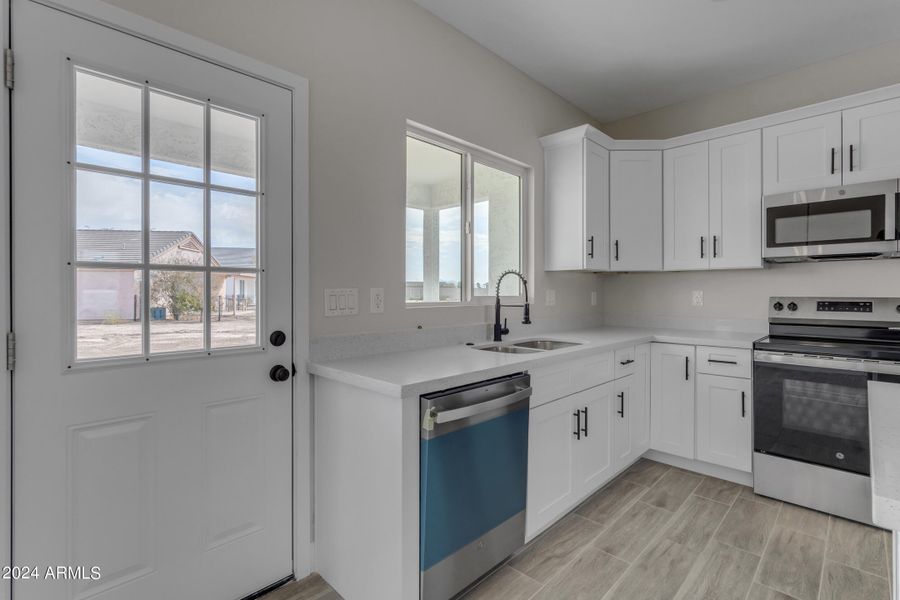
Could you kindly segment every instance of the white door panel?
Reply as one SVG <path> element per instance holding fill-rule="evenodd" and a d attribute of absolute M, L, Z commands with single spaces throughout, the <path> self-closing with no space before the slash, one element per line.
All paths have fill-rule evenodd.
<path fill-rule="evenodd" d="M 635 456 L 636 444 L 634 427 L 635 417 L 640 420 L 640 415 L 635 415 L 639 400 L 635 393 L 635 382 L 639 375 L 633 374 L 614 381 L 613 416 L 613 445 L 614 467 L 617 470 L 629 464 Z"/>
<path fill-rule="evenodd" d="M 843 111 L 843 141 L 844 163 L 843 181 L 845 185 L 900 177 L 900 99 L 893 99 Z"/>
<path fill-rule="evenodd" d="M 761 147 L 760 131 L 756 130 L 709 141 L 709 169 L 710 187 L 709 191 L 710 255 L 709 268 L 744 268 L 761 267 L 762 246 Z"/>
<path fill-rule="evenodd" d="M 664 151 L 664 185 L 663 189 L 664 213 L 664 255 L 663 262 L 665 270 L 708 269 L 710 252 L 709 233 L 709 142 L 701 142 L 695 144 Z"/>
<path fill-rule="evenodd" d="M 747 472 L 752 471 L 752 416 L 750 380 L 745 379 L 702 374 L 697 376 L 696 431 L 697 459 L 711 463 Z"/>
<path fill-rule="evenodd" d="M 634 452 L 634 457 L 641 455 L 650 448 L 650 432 L 651 416 L 650 395 L 651 387 L 650 378 L 651 344 L 641 344 L 636 347 L 636 365 L 634 387 L 634 401 L 631 408 L 632 416 L 632 429 Z"/>
<path fill-rule="evenodd" d="M 13 0 L 13 36 L 18 68 L 12 103 L 17 125 L 13 134 L 14 324 L 19 341 L 14 402 L 13 554 L 16 564 L 100 566 L 98 581 L 12 582 L 15 598 L 25 600 L 88 599 L 241 598 L 291 574 L 291 383 L 270 381 L 269 370 L 274 364 L 291 365 L 291 340 L 279 348 L 260 343 L 276 328 L 291 333 L 291 93 L 282 88 L 26 0 Z M 179 112 L 153 112 L 160 94 L 199 111 L 206 136 L 194 136 L 195 163 L 177 152 L 178 170 L 160 173 L 160 143 L 186 131 Z M 131 182 L 113 190 L 122 203 L 101 206 L 89 216 L 113 214 L 117 221 L 107 228 L 84 227 L 71 204 L 103 197 L 104 185 L 84 189 L 76 173 L 100 173 L 102 182 Z M 196 196 L 200 224 L 181 231 L 171 254 L 153 254 L 160 232 L 171 232 L 173 219 L 190 222 L 187 198 Z M 224 247 L 246 250 L 248 234 L 258 245 L 258 265 L 241 264 L 241 280 L 256 292 L 237 293 L 238 270 L 228 270 Z M 88 73 L 100 94 L 75 111 L 75 73 Z M 75 150 L 74 135 L 86 135 L 81 111 L 91 109 L 110 127 L 90 130 L 94 144 Z M 164 182 L 157 175 L 177 178 L 178 202 L 153 193 Z M 134 356 L 108 363 L 73 360 L 75 346 L 93 356 Z M 165 293 L 159 273 L 186 274 L 175 289 Z M 159 357 L 151 350 L 196 347 L 192 353 Z M 128 113 L 121 99 L 137 92 L 137 116 Z M 99 274 L 102 280 L 82 295 L 74 289 Z M 87 237 L 104 253 L 100 258 L 85 252 Z M 168 315 L 150 320 L 150 309 L 166 305 Z M 129 131 L 141 143 L 125 148 L 120 142 Z M 79 310 L 94 297 L 100 313 Z M 161 131 L 150 121 L 153 114 L 166 116 Z M 188 141 L 169 144 L 167 148 L 192 148 Z M 221 349 L 237 339 L 244 348 Z M 81 267 L 84 260 L 97 260 L 96 268 Z M 250 172 L 259 189 L 246 187 Z M 237 149 L 251 143 L 249 156 Z M 117 162 L 97 167 L 114 155 Z"/>
<path fill-rule="evenodd" d="M 531 410 L 529 416 L 529 445 L 526 535 L 530 537 L 552 522 L 574 502 L 576 493 L 573 471 L 573 456 L 575 440 L 575 421 L 571 395 L 542 405 Z"/>
<path fill-rule="evenodd" d="M 612 426 L 613 382 L 610 382 L 572 395 L 573 410 L 581 410 L 581 437 L 575 444 L 574 467 L 576 485 L 581 496 L 601 486 L 613 472 Z"/>
<path fill-rule="evenodd" d="M 585 140 L 585 199 L 585 263 L 587 270 L 604 271 L 609 270 L 609 151 L 590 140 Z"/>
<path fill-rule="evenodd" d="M 610 271 L 653 271 L 662 269 L 662 153 L 658 151 L 612 151 L 610 158 Z"/>
<path fill-rule="evenodd" d="M 836 112 L 815 117 L 803 119 L 769 127 L 763 129 L 763 191 L 764 195 L 842 185 L 841 154 L 841 112 Z"/>
<path fill-rule="evenodd" d="M 694 429 L 695 401 L 695 383 L 694 346 L 657 343 L 652 343 L 651 351 L 651 447 L 656 450 L 691 459 L 695 459 Z"/>

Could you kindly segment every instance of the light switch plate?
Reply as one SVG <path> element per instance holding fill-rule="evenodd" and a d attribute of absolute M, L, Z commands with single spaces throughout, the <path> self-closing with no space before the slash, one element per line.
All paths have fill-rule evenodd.
<path fill-rule="evenodd" d="M 370 288 L 370 313 L 376 314 L 380 314 L 384 312 L 384 288 Z"/>
<path fill-rule="evenodd" d="M 325 290 L 325 317 L 356 315 L 359 309 L 358 304 L 358 288 L 330 288 Z"/>

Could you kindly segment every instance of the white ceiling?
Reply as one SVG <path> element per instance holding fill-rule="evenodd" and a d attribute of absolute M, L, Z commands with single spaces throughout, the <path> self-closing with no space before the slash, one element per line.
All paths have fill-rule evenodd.
<path fill-rule="evenodd" d="M 619 119 L 900 38 L 900 0 L 415 0 L 416 2 L 604 123 Z"/>

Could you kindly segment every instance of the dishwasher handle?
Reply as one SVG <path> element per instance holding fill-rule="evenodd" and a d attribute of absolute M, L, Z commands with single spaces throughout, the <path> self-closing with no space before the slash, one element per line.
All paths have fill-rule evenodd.
<path fill-rule="evenodd" d="M 436 411 L 433 414 L 434 421 L 438 424 L 446 423 L 467 418 L 495 410 L 503 408 L 529 398 L 532 392 L 532 387 L 527 387 L 510 394 L 479 403 L 454 409 L 440 411 Z"/>

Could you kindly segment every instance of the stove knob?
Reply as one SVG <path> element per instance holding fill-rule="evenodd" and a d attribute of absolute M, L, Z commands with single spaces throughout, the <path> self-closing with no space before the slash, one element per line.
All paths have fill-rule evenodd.
<path fill-rule="evenodd" d="M 896 310 L 898 312 L 900 312 L 900 305 L 897 305 Z"/>
<path fill-rule="evenodd" d="M 796 311 L 798 309 L 798 305 L 796 303 L 792 302 L 791 301 L 788 305 L 788 310 L 794 312 L 792 311 Z"/>
<path fill-rule="evenodd" d="M 777 311 L 782 311 L 784 307 L 784 305 L 780 302 L 776 302 L 773 306 L 774 310 Z"/>

